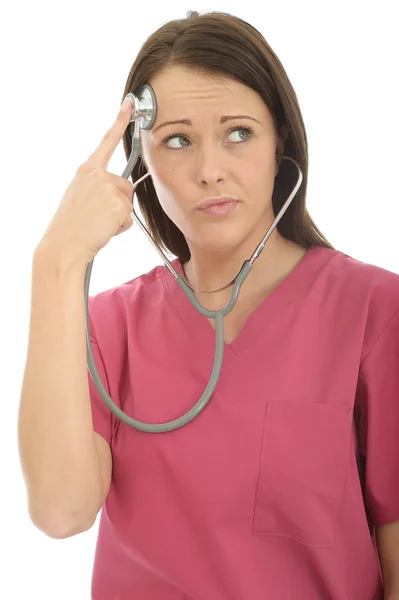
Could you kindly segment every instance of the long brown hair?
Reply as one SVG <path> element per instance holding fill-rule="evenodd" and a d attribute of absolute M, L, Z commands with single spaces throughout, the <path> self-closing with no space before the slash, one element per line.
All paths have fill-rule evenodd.
<path fill-rule="evenodd" d="M 189 10 L 186 18 L 167 22 L 151 35 L 142 46 L 129 73 L 122 99 L 130 92 L 135 93 L 142 84 L 150 83 L 150 79 L 166 67 L 178 65 L 207 74 L 235 79 L 259 93 L 271 113 L 278 141 L 277 157 L 279 168 L 275 181 L 272 200 L 275 217 L 294 188 L 299 172 L 291 161 L 278 159 L 280 154 L 291 157 L 300 165 L 303 175 L 303 181 L 292 202 L 277 225 L 277 230 L 281 235 L 305 248 L 315 245 L 333 248 L 314 223 L 306 207 L 306 194 L 308 174 L 308 148 L 306 132 L 296 94 L 279 59 L 261 34 L 252 26 L 243 20 L 227 13 L 214 11 L 203 14 Z M 177 256 L 183 264 L 190 259 L 190 251 L 183 234 L 163 210 L 159 202 L 151 177 L 147 177 L 137 188 L 136 195 L 147 227 L 157 244 L 165 251 Z M 132 182 L 141 177 L 148 171 L 140 156 L 132 172 Z M 124 149 L 128 160 L 132 149 L 131 130 L 129 126 L 123 137 Z"/>

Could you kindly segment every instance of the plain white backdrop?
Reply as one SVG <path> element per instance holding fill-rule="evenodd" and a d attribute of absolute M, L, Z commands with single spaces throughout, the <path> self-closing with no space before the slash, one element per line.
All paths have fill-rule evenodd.
<path fill-rule="evenodd" d="M 1 433 L 0 438 L 1 481 L 0 506 L 1 565 L 0 597 L 11 599 L 36 598 L 42 600 L 89 599 L 91 576 L 99 519 L 90 531 L 65 540 L 53 540 L 35 528 L 28 517 L 25 485 L 21 472 L 17 442 L 17 416 L 28 342 L 32 254 L 79 165 L 90 155 L 117 116 L 127 75 L 139 49 L 149 35 L 168 20 L 185 17 L 188 10 L 220 10 L 239 16 L 258 28 L 282 62 L 297 94 L 309 141 L 309 180 L 306 200 L 311 217 L 334 247 L 357 259 L 399 273 L 398 234 L 398 165 L 399 107 L 397 7 L 396 0 L 376 2 L 352 0 L 317 3 L 313 0 L 274 2 L 254 0 L 205 3 L 180 1 L 142 3 L 118 0 L 103 3 L 85 0 L 64 2 L 22 1 L 2 8 L 0 46 L 1 73 L 0 150 L 1 165 L 0 270 Z M 163 263 L 135 223 L 129 231 L 111 240 L 94 261 L 90 294 L 121 284 Z M 109 171 L 121 175 L 127 161 L 120 143 L 109 165 Z"/>

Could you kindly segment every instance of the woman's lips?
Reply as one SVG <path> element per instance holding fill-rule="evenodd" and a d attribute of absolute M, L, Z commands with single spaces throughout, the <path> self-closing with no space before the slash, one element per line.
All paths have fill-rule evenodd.
<path fill-rule="evenodd" d="M 217 216 L 224 215 L 228 214 L 235 210 L 236 206 L 238 205 L 238 201 L 229 201 L 221 203 L 212 205 L 207 208 L 202 209 L 198 209 L 199 212 Z"/>

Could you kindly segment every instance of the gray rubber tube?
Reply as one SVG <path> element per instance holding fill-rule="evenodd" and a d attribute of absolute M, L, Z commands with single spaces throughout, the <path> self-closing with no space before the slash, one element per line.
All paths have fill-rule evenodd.
<path fill-rule="evenodd" d="M 210 379 L 202 396 L 192 409 L 184 415 L 173 421 L 157 424 L 152 424 L 141 422 L 128 415 L 117 406 L 108 394 L 103 385 L 95 364 L 90 340 L 88 316 L 88 307 L 89 287 L 93 261 L 91 261 L 86 270 L 84 285 L 86 328 L 87 361 L 90 374 L 100 396 L 108 407 L 121 421 L 138 430 L 150 433 L 164 433 L 182 427 L 199 415 L 211 399 L 220 375 L 222 365 L 224 348 L 224 338 L 223 319 L 235 306 L 241 286 L 253 266 L 247 261 L 238 275 L 229 301 L 224 308 L 218 311 L 212 311 L 204 308 L 199 302 L 194 293 L 187 285 L 182 277 L 178 276 L 176 281 L 197 310 L 203 315 L 215 319 L 215 330 L 216 344 L 214 362 Z"/>
<path fill-rule="evenodd" d="M 223 319 L 235 306 L 241 286 L 252 268 L 254 262 L 263 250 L 267 240 L 292 201 L 301 184 L 303 177 L 299 164 L 292 158 L 282 155 L 280 159 L 287 159 L 295 164 L 299 173 L 297 182 L 289 197 L 280 210 L 273 224 L 253 254 L 250 260 L 245 261 L 235 280 L 230 300 L 223 309 L 216 311 L 205 309 L 199 302 L 194 292 L 180 275 L 176 274 L 176 281 L 198 312 L 204 316 L 215 320 L 215 356 L 211 375 L 203 395 L 189 412 L 175 420 L 167 423 L 153 424 L 141 422 L 123 412 L 111 399 L 104 387 L 95 365 L 90 339 L 88 317 L 88 307 L 89 287 L 93 261 L 89 263 L 86 270 L 84 284 L 87 361 L 90 374 L 100 396 L 111 411 L 121 420 L 128 425 L 140 431 L 151 433 L 163 433 L 182 427 L 198 416 L 208 403 L 213 393 L 219 378 L 223 361 L 224 341 Z M 140 123 L 137 119 L 134 123 L 134 130 L 132 134 L 132 151 L 122 177 L 127 178 L 131 175 L 140 151 Z M 137 217 L 137 221 L 153 246 L 161 256 L 165 258 L 150 234 Z M 149 96 L 155 107 L 155 97 L 151 89 Z M 139 179 L 134 185 L 139 185 L 147 175 Z M 150 126 L 154 119 L 152 114 L 152 120 L 146 125 Z M 143 91 L 143 100 L 147 99 Z M 133 210 L 134 219 L 136 217 Z"/>
<path fill-rule="evenodd" d="M 90 339 L 89 326 L 88 304 L 90 280 L 94 259 L 86 267 L 84 283 L 85 313 L 87 360 L 88 368 L 94 384 L 100 396 L 109 409 L 122 421 L 133 428 L 147 433 L 164 433 L 182 427 L 198 416 L 208 403 L 212 396 L 220 375 L 222 365 L 224 348 L 224 338 L 223 319 L 234 307 L 237 301 L 239 292 L 242 284 L 252 268 L 250 262 L 246 261 L 236 279 L 230 299 L 224 308 L 218 311 L 213 311 L 206 309 L 200 304 L 193 291 L 186 283 L 182 277 L 178 275 L 176 281 L 193 305 L 202 315 L 215 320 L 215 328 L 216 344 L 214 362 L 210 379 L 202 396 L 189 412 L 175 420 L 167 423 L 153 424 L 141 422 L 128 415 L 119 408 L 106 391 L 96 367 Z M 139 121 L 135 121 L 132 136 L 132 151 L 127 164 L 121 176 L 127 179 L 132 172 L 140 151 L 139 126 Z M 152 242 L 156 248 L 155 242 Z"/>

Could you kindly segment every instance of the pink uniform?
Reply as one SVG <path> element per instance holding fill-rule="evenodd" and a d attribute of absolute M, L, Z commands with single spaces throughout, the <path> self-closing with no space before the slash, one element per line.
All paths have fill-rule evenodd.
<path fill-rule="evenodd" d="M 234 343 L 225 346 L 221 376 L 209 404 L 198 417 L 178 430 L 157 434 L 139 432 L 117 419 L 100 398 L 89 376 L 94 430 L 107 439 L 113 454 L 113 481 L 101 515 L 92 582 L 92 600 L 383 600 L 382 576 L 375 539 L 375 527 L 399 520 L 399 275 L 355 259 L 339 251 L 313 246 L 286 278 L 249 317 Z M 202 395 L 211 374 L 215 348 L 215 329 L 192 305 L 165 266 L 158 266 L 147 274 L 89 298 L 91 341 L 98 371 L 110 396 L 122 410 L 139 421 L 158 423 L 171 421 L 188 412 Z M 183 274 L 179 259 L 173 260 L 174 269 Z"/>

